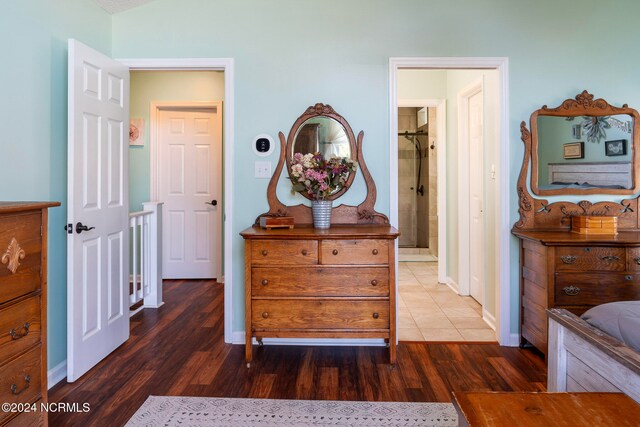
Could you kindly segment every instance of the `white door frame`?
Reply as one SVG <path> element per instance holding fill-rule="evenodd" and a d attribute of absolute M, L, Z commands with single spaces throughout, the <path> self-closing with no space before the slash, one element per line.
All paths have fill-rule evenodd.
<path fill-rule="evenodd" d="M 233 295 L 233 286 L 232 275 L 233 271 L 232 258 L 234 237 L 233 232 L 233 191 L 234 155 L 234 58 L 176 58 L 146 59 L 116 59 L 122 63 L 129 66 L 130 70 L 213 70 L 224 71 L 223 133 L 222 147 L 224 155 L 224 209 L 223 213 L 224 237 L 224 248 L 223 252 L 224 266 L 224 337 L 226 343 L 232 343 Z"/>
<path fill-rule="evenodd" d="M 496 288 L 496 334 L 501 345 L 517 346 L 519 342 L 517 322 L 511 325 L 510 251 L 510 199 L 511 191 L 509 175 L 509 123 L 508 118 L 509 104 L 508 81 L 508 58 L 500 57 L 478 58 L 466 57 L 390 57 L 389 62 L 389 118 L 390 166 L 389 171 L 390 193 L 390 223 L 397 227 L 398 217 L 398 201 L 397 186 L 398 181 L 397 142 L 397 103 L 397 77 L 399 69 L 497 69 L 499 77 L 499 129 L 500 135 L 497 149 L 500 159 L 496 174 L 497 180 L 496 209 L 496 233 L 494 237 L 497 243 L 496 270 L 499 278 Z"/>
<path fill-rule="evenodd" d="M 471 159 L 469 155 L 470 142 L 469 129 L 469 98 L 484 90 L 483 78 L 481 77 L 472 82 L 457 93 L 458 113 L 457 127 L 458 131 L 458 207 L 469 206 L 470 194 L 470 189 L 468 185 L 460 185 L 470 182 L 470 171 Z M 470 260 L 471 255 L 470 240 L 470 223 L 471 219 L 470 210 L 458 208 L 458 250 L 460 260 Z M 470 296 L 470 263 L 459 261 L 458 266 L 458 291 L 460 295 Z M 485 288 L 483 285 L 483 291 L 482 301 L 486 301 Z"/>
<path fill-rule="evenodd" d="M 421 107 L 436 108 L 436 125 L 437 129 L 436 152 L 437 171 L 438 175 L 437 186 L 437 205 L 438 227 L 438 281 L 442 283 L 446 283 L 446 267 L 447 263 L 446 254 L 446 229 L 447 225 L 446 220 L 446 119 L 446 99 L 399 99 L 397 105 L 399 107 Z M 397 164 L 397 137 L 396 139 L 396 166 Z M 396 110 L 396 129 L 397 127 L 397 108 Z M 396 212 L 397 210 L 397 201 L 396 203 Z"/>
<path fill-rule="evenodd" d="M 150 138 L 149 142 L 150 146 L 150 197 L 151 201 L 158 201 L 159 197 L 159 169 L 160 171 L 158 142 L 159 136 L 159 116 L 160 110 L 181 109 L 186 108 L 200 110 L 216 110 L 216 114 L 222 114 L 222 107 L 225 102 L 219 101 L 204 102 L 200 101 L 150 101 Z M 215 266 L 215 270 L 220 276 L 221 270 L 222 251 L 221 244 L 222 239 L 219 233 L 215 244 L 216 249 Z M 223 215 L 221 215 L 218 231 L 223 229 Z M 217 197 L 221 198 L 223 194 L 219 194 Z M 221 128 L 221 133 L 224 134 Z"/>

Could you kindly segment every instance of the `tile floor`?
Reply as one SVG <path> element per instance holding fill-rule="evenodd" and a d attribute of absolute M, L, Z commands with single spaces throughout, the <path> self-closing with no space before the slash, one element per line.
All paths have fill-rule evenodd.
<path fill-rule="evenodd" d="M 446 285 L 437 283 L 437 262 L 399 262 L 399 275 L 398 284 L 399 290 L 398 309 L 399 313 L 398 332 L 399 341 L 496 341 L 495 333 L 482 319 L 482 308 L 473 298 L 459 296 Z"/>

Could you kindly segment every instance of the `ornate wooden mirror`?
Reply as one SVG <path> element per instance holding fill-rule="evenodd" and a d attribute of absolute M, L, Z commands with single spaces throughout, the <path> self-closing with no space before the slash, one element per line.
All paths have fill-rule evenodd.
<path fill-rule="evenodd" d="M 296 224 L 312 224 L 311 208 L 305 205 L 287 206 L 278 199 L 276 190 L 284 165 L 291 177 L 291 165 L 295 153 L 321 152 L 326 158 L 334 155 L 349 157 L 358 163 L 358 170 L 354 173 L 350 173 L 344 188 L 335 192 L 328 197 L 329 200 L 334 200 L 346 192 L 352 184 L 356 173 L 361 172 L 368 191 L 363 202 L 357 206 L 341 205 L 333 208 L 331 224 L 369 224 L 373 223 L 388 224 L 388 218 L 374 209 L 377 194 L 375 184 L 363 158 L 362 147 L 364 132 L 360 131 L 356 139 L 348 122 L 329 105 L 319 103 L 309 107 L 305 111 L 295 122 L 286 139 L 282 132 L 279 133 L 281 151 L 278 164 L 270 181 L 267 191 L 269 211 L 257 217 L 255 224 L 259 224 L 260 217 L 294 216 Z M 309 198 L 306 194 L 300 192 L 304 197 Z"/>
<path fill-rule="evenodd" d="M 640 133 L 640 117 L 637 111 L 625 105 L 617 107 L 611 105 L 603 99 L 596 99 L 585 90 L 573 99 L 567 99 L 558 107 L 549 109 L 546 105 L 532 113 L 530 120 L 531 133 L 526 133 L 530 141 L 524 143 L 531 149 L 531 190 L 537 195 L 625 194 L 635 194 L 640 187 L 640 151 L 639 147 Z"/>

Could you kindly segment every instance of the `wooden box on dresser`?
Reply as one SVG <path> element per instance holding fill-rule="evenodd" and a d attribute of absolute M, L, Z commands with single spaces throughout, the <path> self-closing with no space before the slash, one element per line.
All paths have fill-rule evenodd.
<path fill-rule="evenodd" d="M 0 425 L 24 426 L 47 425 L 46 413 L 40 410 L 40 402 L 47 402 L 47 372 L 46 307 L 47 296 L 46 289 L 47 267 L 47 209 L 60 204 L 47 202 L 0 202 L 0 402 L 12 404 L 36 404 L 37 411 L 20 413 L 8 411 L 0 411 Z"/>
<path fill-rule="evenodd" d="M 260 343 L 264 337 L 291 338 L 383 338 L 389 343 L 390 363 L 395 364 L 396 359 L 395 242 L 399 232 L 389 225 L 334 225 L 329 229 L 319 231 L 308 225 L 289 229 L 266 230 L 255 226 L 241 232 L 245 242 L 246 361 L 249 365 L 252 359 L 252 340 L 255 336 Z"/>

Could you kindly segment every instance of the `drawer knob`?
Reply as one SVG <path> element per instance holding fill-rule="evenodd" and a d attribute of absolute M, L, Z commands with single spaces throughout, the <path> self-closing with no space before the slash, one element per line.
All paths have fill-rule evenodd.
<path fill-rule="evenodd" d="M 564 264 L 575 264 L 576 260 L 577 262 L 577 257 L 573 255 L 563 255 L 559 257 Z"/>
<path fill-rule="evenodd" d="M 377 249 L 373 249 L 372 252 L 373 255 L 378 255 L 379 251 Z"/>
<path fill-rule="evenodd" d="M 584 251 L 587 252 L 591 252 L 592 250 L 592 248 L 588 247 L 584 248 Z"/>
<path fill-rule="evenodd" d="M 266 319 L 266 317 L 267 319 L 269 315 L 268 312 L 263 312 L 262 315 L 262 317 Z"/>
<path fill-rule="evenodd" d="M 338 252 L 340 252 L 336 249 L 335 248 L 332 252 L 333 255 L 338 255 Z"/>
<path fill-rule="evenodd" d="M 634 280 L 633 279 L 633 276 L 631 275 L 626 275 L 625 278 L 625 280 L 630 281 Z"/>
<path fill-rule="evenodd" d="M 16 383 L 12 384 L 10 388 L 13 395 L 18 395 L 28 388 L 29 388 L 31 379 L 30 375 L 25 375 L 24 379 L 25 383 L 25 385 L 22 389 L 18 390 L 18 387 Z"/>
<path fill-rule="evenodd" d="M 14 327 L 9 333 L 13 340 L 16 340 L 21 338 L 27 335 L 29 332 L 30 323 L 26 322 L 22 327 L 23 331 L 19 333 Z"/>
<path fill-rule="evenodd" d="M 268 254 L 268 251 L 266 250 L 262 250 L 261 253 L 264 257 L 265 256 Z"/>
<path fill-rule="evenodd" d="M 640 256 L 638 256 L 634 258 L 634 260 L 636 263 L 636 264 L 640 265 Z"/>
<path fill-rule="evenodd" d="M 376 279 L 372 279 L 374 280 L 371 280 L 371 285 L 373 286 L 377 286 L 378 282 Z"/>
<path fill-rule="evenodd" d="M 304 248 L 301 252 L 302 255 L 305 256 L 308 254 L 307 250 L 305 249 Z"/>
<path fill-rule="evenodd" d="M 380 318 L 379 317 L 379 313 L 375 312 L 373 314 L 373 318 L 376 319 Z"/>
<path fill-rule="evenodd" d="M 611 262 L 620 261 L 620 258 L 617 256 L 612 255 L 609 255 L 601 257 L 602 260 L 605 261 Z"/>
<path fill-rule="evenodd" d="M 266 285 L 268 284 L 268 280 L 267 279 L 263 279 L 261 282 L 262 285 Z"/>
<path fill-rule="evenodd" d="M 572 285 L 570 286 L 563 287 L 562 290 L 566 295 L 573 296 L 578 295 L 581 289 L 578 287 Z"/>

